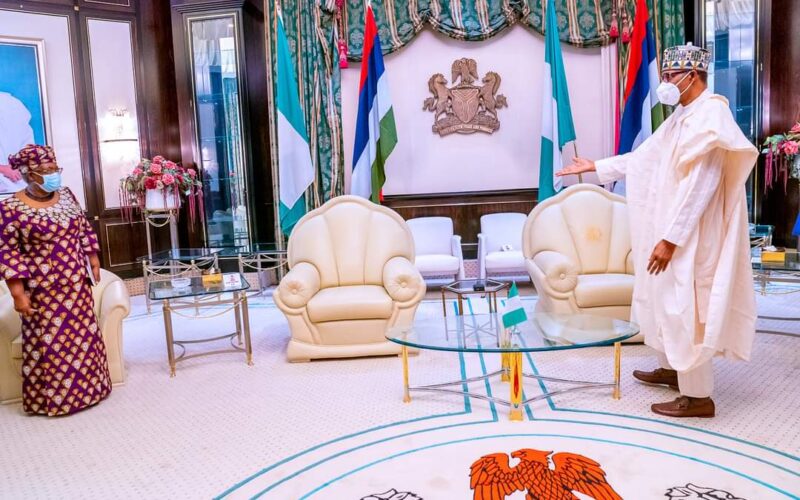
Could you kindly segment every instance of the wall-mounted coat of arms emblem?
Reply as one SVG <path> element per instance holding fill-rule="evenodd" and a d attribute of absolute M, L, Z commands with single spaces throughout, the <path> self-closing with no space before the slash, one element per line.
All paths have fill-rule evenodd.
<path fill-rule="evenodd" d="M 454 133 L 470 134 L 478 131 L 491 134 L 499 128 L 500 124 L 496 110 L 508 106 L 505 96 L 498 93 L 501 79 L 498 73 L 490 71 L 479 81 L 484 85 L 475 85 L 474 82 L 479 79 L 476 60 L 465 58 L 455 60 L 452 66 L 452 86 L 448 87 L 448 83 L 443 74 L 439 73 L 432 75 L 428 82 L 428 87 L 433 96 L 424 100 L 423 110 L 434 112 L 433 132 L 444 136 Z"/>

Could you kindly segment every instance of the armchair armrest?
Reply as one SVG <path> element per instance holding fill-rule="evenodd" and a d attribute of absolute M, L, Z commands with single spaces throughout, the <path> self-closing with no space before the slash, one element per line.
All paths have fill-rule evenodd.
<path fill-rule="evenodd" d="M 417 301 L 421 300 L 426 290 L 426 285 L 420 273 L 417 269 L 409 260 L 404 257 L 394 257 L 385 264 L 383 271 L 383 285 L 387 292 L 394 301 L 399 302 L 407 302 L 418 297 Z"/>
<path fill-rule="evenodd" d="M 626 258 L 626 273 L 631 275 L 635 274 L 635 270 L 633 260 L 633 252 L 631 251 L 630 250 Z"/>
<path fill-rule="evenodd" d="M 459 260 L 459 269 L 457 279 L 464 279 L 465 275 L 463 255 L 461 244 L 461 235 L 453 235 L 451 238 L 451 254 Z"/>
<path fill-rule="evenodd" d="M 130 298 L 125 284 L 119 279 L 108 284 L 105 288 L 102 293 L 98 314 L 100 320 L 110 316 L 114 311 L 119 311 L 120 321 L 129 315 L 130 311 Z"/>
<path fill-rule="evenodd" d="M 531 260 L 544 274 L 547 285 L 557 292 L 565 293 L 573 291 L 577 284 L 577 277 L 580 271 L 576 264 L 568 257 L 560 253 L 553 251 L 543 251 L 536 254 Z"/>
<path fill-rule="evenodd" d="M 486 279 L 485 259 L 487 252 L 488 254 L 487 244 L 488 246 L 487 237 L 480 233 L 478 235 L 478 242 L 477 257 L 479 268 L 479 279 Z"/>
<path fill-rule="evenodd" d="M 289 273 L 286 274 L 281 281 L 276 292 L 279 296 L 282 302 L 289 307 L 295 309 L 305 307 L 310 299 L 320 290 L 321 284 L 321 278 L 318 270 L 312 264 L 305 262 L 301 262 L 294 266 Z"/>

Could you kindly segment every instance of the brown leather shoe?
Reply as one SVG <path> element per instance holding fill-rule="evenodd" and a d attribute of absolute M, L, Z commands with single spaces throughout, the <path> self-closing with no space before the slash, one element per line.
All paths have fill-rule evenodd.
<path fill-rule="evenodd" d="M 652 404 L 651 409 L 654 413 L 671 417 L 691 417 L 710 418 L 715 416 L 715 406 L 713 401 L 710 397 L 702 398 L 696 398 L 685 396 L 681 396 L 671 402 Z"/>
<path fill-rule="evenodd" d="M 659 368 L 652 371 L 647 371 L 635 370 L 633 373 L 634 378 L 647 384 L 656 385 L 665 385 L 677 390 L 678 388 L 678 381 L 677 372 L 674 370 Z"/>

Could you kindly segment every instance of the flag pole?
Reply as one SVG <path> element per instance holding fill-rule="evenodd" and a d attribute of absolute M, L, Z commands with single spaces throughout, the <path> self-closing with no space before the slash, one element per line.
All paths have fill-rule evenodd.
<path fill-rule="evenodd" d="M 575 140 L 573 141 L 574 153 L 574 158 L 578 158 L 577 141 Z M 582 174 L 578 174 L 578 177 L 579 183 L 583 183 Z"/>

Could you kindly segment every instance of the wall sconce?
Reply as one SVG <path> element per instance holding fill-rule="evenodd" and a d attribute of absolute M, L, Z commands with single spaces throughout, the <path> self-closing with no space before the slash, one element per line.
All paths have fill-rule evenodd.
<path fill-rule="evenodd" d="M 111 107 L 108 111 L 100 126 L 100 130 L 101 142 L 105 143 L 112 142 L 117 142 L 138 141 L 138 134 L 136 124 L 130 115 L 126 107 Z"/>

